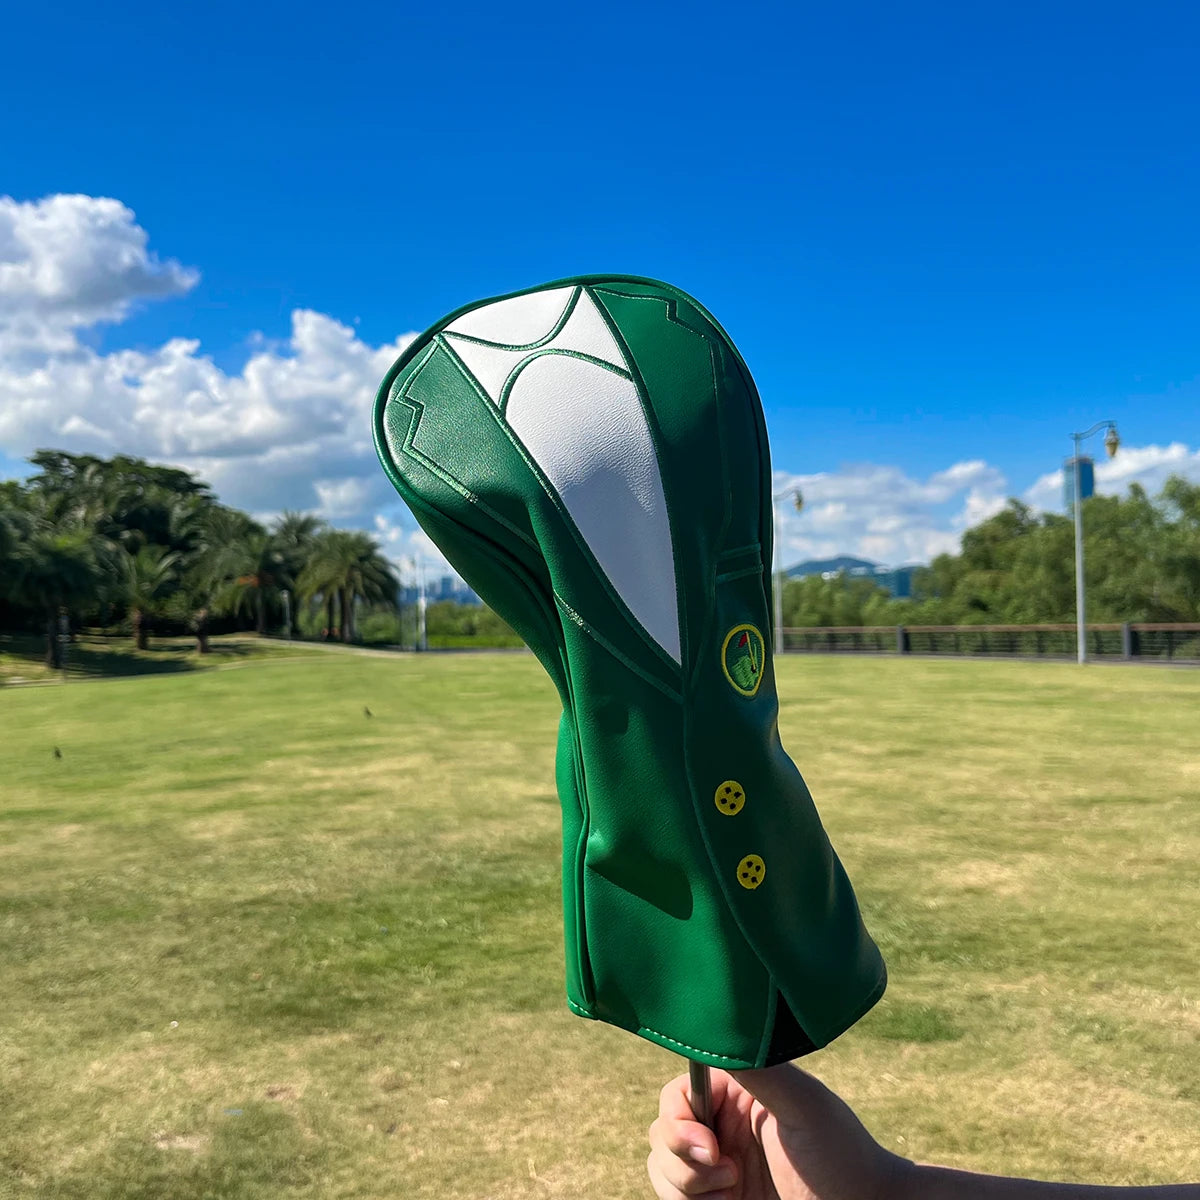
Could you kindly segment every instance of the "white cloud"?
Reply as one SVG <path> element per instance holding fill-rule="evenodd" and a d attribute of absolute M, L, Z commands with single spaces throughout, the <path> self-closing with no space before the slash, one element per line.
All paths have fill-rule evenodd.
<path fill-rule="evenodd" d="M 423 569 L 428 580 L 447 574 L 457 575 L 430 537 L 421 528 L 412 529 L 391 520 L 387 516 L 377 513 L 374 518 L 375 535 L 381 543 L 385 554 L 395 563 L 403 581 L 411 583 L 415 582 L 418 572 Z"/>
<path fill-rule="evenodd" d="M 15 355 L 68 354 L 76 348 L 71 331 L 98 323 L 122 320 L 135 301 L 183 295 L 197 283 L 200 274 L 172 259 L 163 261 L 147 249 L 147 232 L 136 223 L 133 212 L 117 200 L 79 195 L 56 195 L 38 201 L 22 202 L 0 195 L 0 349 L 10 361 Z"/>
<path fill-rule="evenodd" d="M 849 554 L 892 565 L 928 561 L 941 552 L 958 552 L 961 533 L 1002 510 L 1011 492 L 1002 471 L 980 459 L 957 463 L 921 481 L 892 466 L 855 465 L 833 472 L 810 475 L 774 474 L 775 493 L 799 487 L 805 501 L 803 512 L 796 514 L 786 496 L 779 504 L 781 557 L 786 566 L 807 559 Z M 1172 473 L 1200 483 L 1200 452 L 1178 442 L 1167 446 L 1122 447 L 1115 459 L 1096 462 L 1096 487 L 1100 493 L 1119 494 L 1135 481 L 1154 495 Z M 1025 503 L 1041 511 L 1062 511 L 1062 470 L 1042 476 L 1021 496 Z"/>
<path fill-rule="evenodd" d="M 412 335 L 374 347 L 332 316 L 305 309 L 293 312 L 290 336 L 278 342 L 252 337 L 253 353 L 240 372 L 221 370 L 194 339 L 173 339 L 154 349 L 98 353 L 83 335 L 97 323 L 121 321 L 137 302 L 185 294 L 199 279 L 198 271 L 149 251 L 147 234 L 129 209 L 113 199 L 55 195 L 29 204 L 0 196 L 0 450 L 17 459 L 42 446 L 105 455 L 122 452 L 185 467 L 211 483 L 224 501 L 266 518 L 286 508 L 309 510 L 341 523 L 374 526 L 390 557 L 410 573 L 420 561 L 431 577 L 450 572 L 445 559 L 404 510 L 378 465 L 371 440 L 371 405 L 379 382 Z M 1010 490 L 1002 471 L 983 460 L 970 458 L 917 479 L 895 466 L 860 464 L 811 475 L 775 473 L 775 491 L 799 486 L 806 503 L 801 515 L 781 501 L 783 562 L 848 553 L 891 564 L 927 561 L 938 553 L 957 550 L 962 531 L 1000 510 Z M 1116 460 L 1097 465 L 1097 488 L 1120 492 L 1135 479 L 1154 492 L 1172 472 L 1200 481 L 1200 451 L 1174 445 L 1122 448 Z M 1061 471 L 1040 478 L 1023 496 L 1035 508 L 1060 508 Z"/>
<path fill-rule="evenodd" d="M 803 476 L 776 472 L 773 481 L 776 494 L 798 488 L 804 498 L 804 510 L 797 515 L 786 495 L 779 503 L 781 559 L 787 566 L 802 560 L 850 554 L 893 565 L 927 561 L 937 554 L 957 550 L 961 530 L 992 514 L 1004 505 L 1007 484 L 1002 472 L 980 459 L 959 462 L 920 480 L 893 466 L 866 464 L 846 466 L 837 471 Z"/>
<path fill-rule="evenodd" d="M 317 514 L 328 520 L 333 520 L 360 515 L 366 507 L 369 499 L 369 490 L 365 480 L 354 476 L 348 476 L 338 479 L 314 480 L 314 487 L 321 503 Z"/>
<path fill-rule="evenodd" d="M 301 310 L 293 313 L 291 337 L 281 346 L 254 354 L 239 373 L 225 373 L 192 341 L 178 338 L 150 351 L 123 350 L 103 355 L 77 341 L 70 355 L 50 355 L 36 368 L 7 357 L 0 346 L 0 445 L 12 457 L 24 457 L 43 445 L 105 455 L 118 451 L 183 466 L 210 481 L 225 501 L 257 513 L 290 508 L 314 509 L 331 518 L 347 518 L 395 498 L 377 463 L 371 439 L 371 406 L 377 386 L 408 338 L 375 348 L 363 342 L 349 328 L 323 314 Z"/>
<path fill-rule="evenodd" d="M 289 508 L 313 510 L 332 520 L 365 520 L 372 508 L 397 502 L 379 467 L 371 441 L 371 406 L 377 385 L 408 339 L 373 347 L 332 317 L 305 309 L 293 312 L 290 338 L 277 345 L 258 338 L 258 348 L 239 373 L 222 371 L 193 339 L 173 339 L 156 348 L 99 353 L 80 336 L 96 323 L 120 321 L 136 301 L 186 293 L 198 280 L 198 272 L 149 252 L 147 235 L 128 208 L 114 200 L 79 196 L 55 196 L 29 204 L 0 196 L 0 446 L 11 458 L 25 457 L 41 446 L 104 455 L 120 452 L 186 467 L 210 481 L 225 501 L 264 516 Z"/>
<path fill-rule="evenodd" d="M 959 531 L 983 522 L 1003 509 L 1006 502 L 1006 497 L 988 489 L 972 488 L 967 494 L 963 510 L 954 519 L 954 525 Z"/>

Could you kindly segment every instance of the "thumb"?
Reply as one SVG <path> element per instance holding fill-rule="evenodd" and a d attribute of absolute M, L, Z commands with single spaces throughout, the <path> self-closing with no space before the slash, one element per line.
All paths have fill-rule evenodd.
<path fill-rule="evenodd" d="M 792 1064 L 788 1063 L 768 1068 L 732 1072 L 736 1080 L 782 1123 L 795 1126 L 821 1123 L 842 1110 L 849 1111 L 841 1100 L 816 1078 Z"/>

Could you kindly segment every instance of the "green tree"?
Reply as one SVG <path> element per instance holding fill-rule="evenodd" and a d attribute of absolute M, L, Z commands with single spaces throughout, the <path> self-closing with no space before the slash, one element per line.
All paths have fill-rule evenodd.
<path fill-rule="evenodd" d="M 812 627 L 880 625 L 895 624 L 895 603 L 888 591 L 869 578 L 851 576 L 842 571 L 828 577 L 813 575 L 785 582 L 783 598 L 783 619 L 785 627 Z"/>
<path fill-rule="evenodd" d="M 15 482 L 0 483 L 0 589 L 3 589 L 3 582 L 12 569 L 8 564 L 16 552 L 24 522 L 25 509 L 22 503 L 23 495 Z"/>
<path fill-rule="evenodd" d="M 281 586 L 288 588 L 295 598 L 297 583 L 316 547 L 319 536 L 327 530 L 325 522 L 312 515 L 285 510 L 276 521 L 272 529 L 273 544 L 282 556 L 281 567 Z M 299 637 L 298 618 L 299 614 L 299 601 L 289 607 L 290 623 L 289 636 Z"/>
<path fill-rule="evenodd" d="M 229 547 L 222 563 L 225 581 L 217 594 L 218 605 L 222 610 L 233 613 L 245 612 L 253 615 L 256 633 L 265 635 L 268 610 L 274 606 L 283 585 L 285 565 L 283 555 L 265 530 L 250 522 L 243 532 L 241 539 Z"/>
<path fill-rule="evenodd" d="M 182 552 L 187 548 L 176 541 L 179 526 L 172 516 L 181 501 L 190 501 L 194 507 L 216 502 L 210 487 L 181 469 L 156 465 L 134 457 L 119 455 L 108 461 L 88 455 L 72 455 L 61 451 L 39 450 L 28 460 L 39 470 L 27 483 L 28 494 L 42 503 L 51 518 L 90 526 L 101 536 L 134 553 L 143 546 L 153 544 Z"/>
<path fill-rule="evenodd" d="M 357 602 L 395 609 L 399 585 L 395 570 L 370 535 L 358 531 L 328 530 L 317 538 L 311 556 L 297 583 L 298 592 L 306 601 L 325 604 L 327 615 L 326 628 L 330 637 L 340 625 L 340 638 L 344 643 L 355 640 L 354 615 Z M 334 623 L 335 600 L 340 618 L 338 627 Z"/>
<path fill-rule="evenodd" d="M 171 605 L 172 614 L 185 625 L 196 640 L 197 653 L 209 654 L 209 633 L 213 615 L 228 609 L 237 609 L 243 590 L 235 584 L 247 562 L 246 544 L 262 533 L 261 528 L 244 513 L 218 504 L 204 505 L 191 519 L 190 548 L 184 559 L 180 588 Z"/>
<path fill-rule="evenodd" d="M 144 545 L 135 554 L 124 550 L 121 562 L 123 596 L 131 620 L 135 644 L 138 649 L 145 650 L 148 646 L 149 621 L 161 612 L 165 599 L 180 586 L 181 576 L 178 566 L 181 555 L 162 546 Z"/>
<path fill-rule="evenodd" d="M 1168 479 L 1162 493 L 1162 503 L 1167 518 L 1162 559 L 1163 589 L 1172 610 L 1180 615 L 1178 619 L 1190 621 L 1200 620 L 1200 484 L 1192 484 L 1178 476 Z"/>
<path fill-rule="evenodd" d="M 44 624 L 46 665 L 55 669 L 62 665 L 60 644 L 58 638 L 60 617 L 68 618 L 93 596 L 102 576 L 95 535 L 84 527 L 63 524 L 60 528 L 48 520 L 29 519 L 21 533 L 21 541 L 8 559 L 4 586 L 8 597 L 41 617 Z"/>

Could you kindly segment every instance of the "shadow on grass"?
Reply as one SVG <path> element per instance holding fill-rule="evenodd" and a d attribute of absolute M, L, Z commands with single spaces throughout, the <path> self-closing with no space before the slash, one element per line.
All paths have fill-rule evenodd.
<path fill-rule="evenodd" d="M 198 655 L 193 638 L 154 638 L 145 650 L 138 650 L 129 638 L 108 638 L 91 635 L 81 635 L 66 647 L 67 677 L 85 679 L 181 673 L 214 667 L 230 661 L 262 656 L 262 650 L 250 641 L 212 641 L 208 655 Z M 15 674 L 24 679 L 52 679 L 60 677 L 62 672 L 45 667 L 45 648 L 43 639 L 32 635 L 16 634 L 0 634 L 0 669 L 8 661 L 10 678 Z M 4 671 L 0 670 L 0 683 L 4 682 Z"/>
<path fill-rule="evenodd" d="M 189 660 L 190 647 L 169 645 L 157 646 L 152 644 L 147 650 L 139 651 L 131 645 L 126 648 L 106 647 L 102 649 L 80 642 L 68 647 L 67 658 L 68 675 L 88 677 L 118 677 L 135 675 L 173 673 L 194 670 L 197 664 Z"/>

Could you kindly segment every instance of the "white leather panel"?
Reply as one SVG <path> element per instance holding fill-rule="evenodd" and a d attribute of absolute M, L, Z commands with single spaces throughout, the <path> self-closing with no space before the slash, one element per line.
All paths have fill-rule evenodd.
<path fill-rule="evenodd" d="M 568 320 L 558 334 L 545 348 L 568 349 L 592 355 L 625 369 L 625 361 L 609 328 L 587 292 L 582 291 Z M 510 374 L 529 353 L 525 350 L 510 350 L 466 340 L 449 331 L 455 329 L 453 325 L 447 329 L 447 341 L 493 401 L 499 404 L 504 386 Z M 504 307 L 511 302 L 505 301 L 481 311 Z M 502 333 L 497 340 L 507 340 Z"/>
<path fill-rule="evenodd" d="M 507 421 L 551 483 L 615 590 L 646 631 L 678 663 L 681 657 L 674 567 L 669 523 L 659 466 L 636 388 L 631 380 L 585 360 L 562 354 L 541 354 L 519 373 L 506 408 Z"/>
<path fill-rule="evenodd" d="M 446 340 L 493 402 L 498 404 L 507 377 L 530 352 L 523 350 L 513 351 L 475 342 L 465 341 L 450 334 Z"/>
<path fill-rule="evenodd" d="M 623 356 L 608 326 L 588 293 L 583 291 L 564 327 L 549 345 L 554 348 L 575 350 L 593 356 L 628 370 Z"/>
<path fill-rule="evenodd" d="M 493 342 L 522 346 L 527 346 L 548 336 L 562 316 L 574 289 L 570 285 L 548 291 L 540 291 L 503 300 L 468 312 L 446 327 L 446 332 L 458 333 Z"/>

